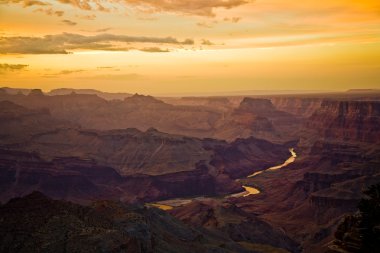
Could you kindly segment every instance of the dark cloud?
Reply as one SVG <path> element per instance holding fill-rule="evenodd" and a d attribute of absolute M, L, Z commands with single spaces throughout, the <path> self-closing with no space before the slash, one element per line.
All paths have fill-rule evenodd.
<path fill-rule="evenodd" d="M 2 74 L 6 72 L 11 72 L 23 70 L 28 67 L 28 65 L 22 64 L 11 64 L 3 63 L 1 64 L 0 62 L 0 74 Z"/>
<path fill-rule="evenodd" d="M 191 39 L 186 39 L 182 41 L 172 37 L 143 37 L 122 35 L 106 34 L 100 34 L 91 36 L 79 35 L 81 34 L 62 33 L 64 34 L 51 35 L 47 35 L 43 37 L 8 37 L 0 36 L 0 54 L 16 53 L 21 54 L 68 54 L 71 50 L 80 49 L 105 50 L 114 51 L 122 50 L 126 51 L 131 49 L 130 43 L 164 44 L 179 45 L 193 45 L 194 41 Z"/>
<path fill-rule="evenodd" d="M 70 20 L 64 19 L 66 20 L 62 20 L 62 23 L 67 24 L 65 25 L 73 26 L 77 25 L 77 23 Z"/>

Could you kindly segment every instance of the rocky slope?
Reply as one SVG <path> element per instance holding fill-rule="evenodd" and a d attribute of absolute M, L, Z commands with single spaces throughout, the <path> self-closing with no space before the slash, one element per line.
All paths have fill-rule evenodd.
<path fill-rule="evenodd" d="M 8 253 L 29 252 L 113 252 L 146 253 L 164 252 L 173 253 L 207 252 L 230 253 L 235 252 L 240 253 L 256 252 L 245 249 L 237 243 L 231 240 L 205 232 L 187 227 L 182 223 L 160 210 L 129 206 L 118 202 L 104 201 L 99 201 L 85 207 L 68 202 L 52 200 L 37 192 L 25 197 L 13 199 L 0 207 L 0 252 Z"/>
<path fill-rule="evenodd" d="M 364 192 L 365 196 L 360 202 L 359 207 L 359 211 L 352 215 L 346 216 L 340 223 L 335 233 L 335 240 L 329 245 L 329 249 L 325 252 L 327 253 L 347 252 L 349 253 L 360 252 L 367 252 L 371 253 L 377 252 L 380 246 L 380 184 L 372 185 Z"/>
<path fill-rule="evenodd" d="M 197 227 L 202 227 L 217 233 L 225 235 L 235 241 L 246 242 L 262 245 L 270 245 L 276 248 L 280 248 L 285 249 L 291 252 L 299 252 L 298 245 L 284 234 L 282 231 L 275 229 L 267 223 L 261 220 L 255 215 L 251 213 L 247 213 L 240 209 L 234 204 L 226 202 L 222 204 L 218 201 L 214 200 L 206 200 L 202 201 L 194 201 L 190 204 L 177 208 L 169 212 L 187 224 Z"/>

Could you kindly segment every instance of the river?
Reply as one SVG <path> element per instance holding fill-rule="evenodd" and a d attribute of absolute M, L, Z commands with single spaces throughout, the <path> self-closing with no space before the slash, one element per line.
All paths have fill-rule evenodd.
<path fill-rule="evenodd" d="M 174 207 L 178 207 L 192 202 L 194 200 L 198 200 L 207 199 L 204 197 L 197 197 L 199 198 L 185 199 L 174 199 L 156 202 L 154 203 L 150 203 L 146 204 L 146 206 L 151 207 L 155 207 L 159 208 L 163 210 L 170 210 L 174 208 Z M 292 148 L 288 150 L 291 154 L 291 155 L 285 162 L 279 165 L 274 166 L 264 170 L 258 171 L 248 176 L 247 178 L 252 178 L 258 175 L 267 171 L 274 171 L 285 167 L 292 163 L 296 160 L 297 156 L 296 152 L 295 152 L 294 148 Z M 234 194 L 226 196 L 225 197 L 225 198 L 236 197 L 247 197 L 251 195 L 253 195 L 260 194 L 260 190 L 256 188 L 251 186 L 244 185 L 242 186 L 244 190 L 244 191 Z M 239 181 L 239 179 L 236 180 Z"/>
<path fill-rule="evenodd" d="M 291 156 L 283 163 L 279 165 L 274 166 L 264 170 L 258 171 L 248 176 L 247 178 L 252 178 L 267 171 L 274 171 L 285 167 L 292 163 L 296 160 L 297 156 L 296 152 L 295 152 L 294 148 L 289 149 L 289 151 L 291 154 Z M 256 188 L 249 186 L 242 186 L 245 190 L 245 192 L 231 195 L 229 196 L 234 197 L 246 197 L 252 195 L 259 194 L 260 192 L 260 190 Z"/>

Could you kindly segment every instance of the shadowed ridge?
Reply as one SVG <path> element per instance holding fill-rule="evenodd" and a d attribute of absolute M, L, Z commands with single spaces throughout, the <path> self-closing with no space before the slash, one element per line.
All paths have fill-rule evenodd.
<path fill-rule="evenodd" d="M 136 206 L 129 206 L 119 202 L 105 201 L 99 201 L 90 206 L 83 206 L 64 201 L 52 200 L 37 192 L 34 192 L 24 197 L 14 199 L 0 207 L 0 252 L 10 252 L 14 253 L 29 252 L 117 252 L 139 253 L 144 252 L 156 252 L 189 253 L 197 252 L 210 253 L 214 252 L 227 253 L 247 253 L 252 252 L 245 249 L 237 243 L 225 238 L 206 232 L 188 227 L 168 214 L 155 208 L 149 209 Z"/>

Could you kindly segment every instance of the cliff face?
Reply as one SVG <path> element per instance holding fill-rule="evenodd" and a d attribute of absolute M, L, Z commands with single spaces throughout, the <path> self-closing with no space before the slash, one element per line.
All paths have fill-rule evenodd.
<path fill-rule="evenodd" d="M 239 111 L 246 112 L 250 112 L 254 114 L 259 116 L 268 115 L 276 113 L 276 110 L 271 101 L 267 99 L 251 98 L 244 98 L 240 104 L 237 110 Z"/>
<path fill-rule="evenodd" d="M 337 139 L 345 141 L 359 141 L 371 143 L 375 143 L 380 141 L 380 131 L 379 127 L 380 123 L 380 102 L 374 101 L 324 101 L 319 109 L 311 116 L 306 124 L 306 127 L 314 130 L 319 133 L 319 135 L 326 139 Z"/>
<path fill-rule="evenodd" d="M 321 106 L 323 99 L 321 98 L 311 98 L 289 97 L 284 97 L 280 96 L 282 97 L 274 97 L 270 98 L 271 101 L 275 107 L 279 110 L 290 113 L 299 117 L 301 116 L 302 117 L 306 118 L 310 116 Z"/>
<path fill-rule="evenodd" d="M 231 110 L 234 106 L 231 102 L 229 98 L 223 97 L 186 97 L 178 98 L 165 97 L 159 99 L 169 104 L 180 106 L 191 106 L 207 108 L 211 108 L 224 112 Z"/>
<path fill-rule="evenodd" d="M 238 107 L 229 114 L 226 117 L 217 127 L 215 137 L 231 140 L 234 135 L 240 138 L 246 138 L 253 136 L 260 138 L 267 139 L 271 141 L 282 142 L 289 141 L 294 137 L 293 133 L 301 126 L 301 121 L 293 115 L 276 109 L 269 99 L 248 98 L 244 98 L 240 103 Z"/>

